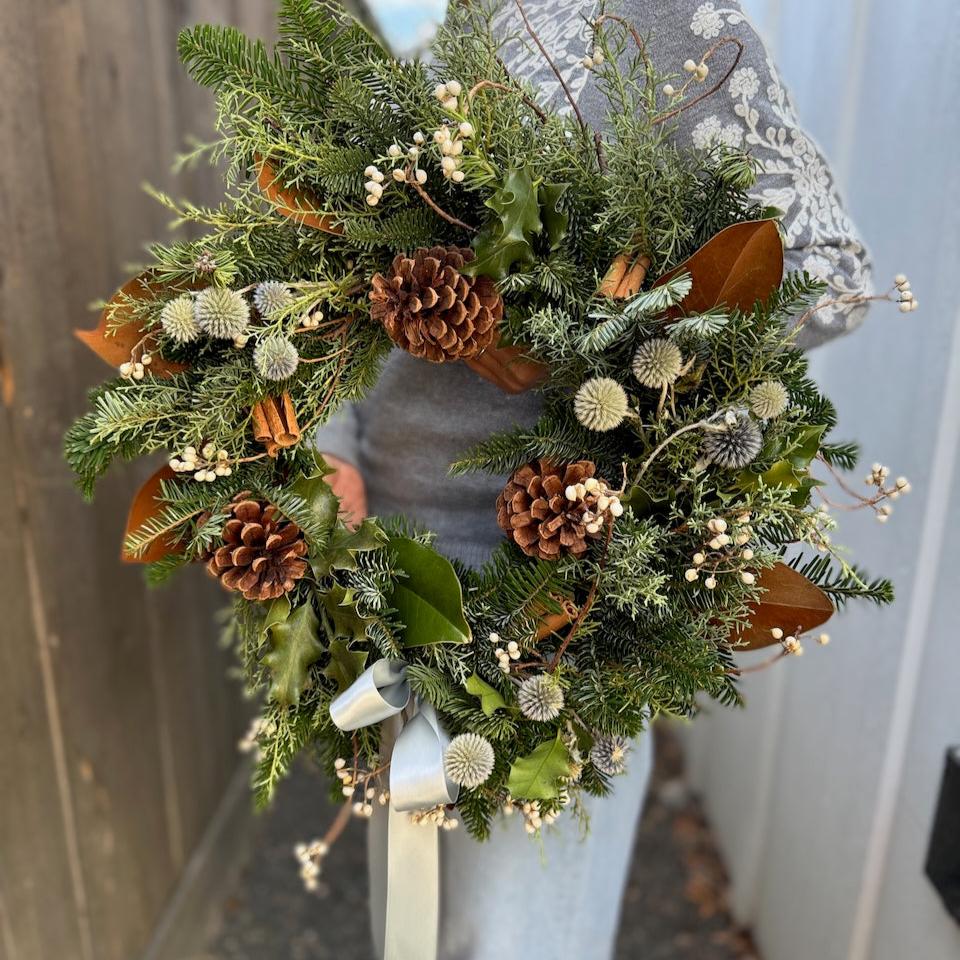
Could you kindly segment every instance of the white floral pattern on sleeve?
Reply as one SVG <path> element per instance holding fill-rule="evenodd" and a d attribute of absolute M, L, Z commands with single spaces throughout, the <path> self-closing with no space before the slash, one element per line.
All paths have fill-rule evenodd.
<path fill-rule="evenodd" d="M 870 287 L 870 266 L 865 251 L 835 189 L 831 174 L 816 144 L 800 128 L 796 112 L 773 63 L 765 55 L 763 77 L 754 65 L 743 66 L 733 72 L 727 87 L 735 119 L 731 121 L 729 106 L 700 118 L 689 132 L 693 143 L 700 149 L 716 142 L 747 149 L 759 162 L 760 171 L 755 198 L 766 206 L 776 207 L 784 212 L 788 268 L 804 270 L 831 286 L 825 300 L 841 295 L 866 293 Z M 690 31 L 702 39 L 715 39 L 725 28 L 748 22 L 737 8 L 718 8 L 711 1 L 698 5 L 690 20 Z M 817 313 L 810 340 L 814 342 L 840 330 L 851 328 L 863 318 L 865 308 L 848 306 L 824 308 Z"/>

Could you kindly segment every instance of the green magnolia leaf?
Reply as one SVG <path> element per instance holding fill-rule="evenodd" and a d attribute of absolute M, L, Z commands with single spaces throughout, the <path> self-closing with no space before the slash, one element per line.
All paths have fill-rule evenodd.
<path fill-rule="evenodd" d="M 465 683 L 466 691 L 480 699 L 482 712 L 488 716 L 492 715 L 497 709 L 506 708 L 507 704 L 500 692 L 481 678 L 478 674 L 474 673 Z"/>
<path fill-rule="evenodd" d="M 538 199 L 541 209 L 541 216 L 549 242 L 551 251 L 558 248 L 567 234 L 570 218 L 569 213 L 560 209 L 560 201 L 571 184 L 565 183 L 556 184 L 541 184 L 538 193 Z"/>
<path fill-rule="evenodd" d="M 568 751 L 558 732 L 555 739 L 541 743 L 530 755 L 516 759 L 511 767 L 507 787 L 510 794 L 513 798 L 532 800 L 548 800 L 558 796 L 563 779 L 570 775 L 570 759 Z"/>
<path fill-rule="evenodd" d="M 397 610 L 403 624 L 402 643 L 407 647 L 427 645 L 437 643 L 465 643 L 471 640 L 471 632 L 463 611 L 462 589 L 452 563 L 432 548 L 406 537 L 390 538 L 389 545 L 396 556 L 397 566 L 407 575 L 397 581 L 389 599 L 390 605 Z"/>
<path fill-rule="evenodd" d="M 289 603 L 287 603 L 288 616 L 281 617 L 282 606 L 274 614 L 274 606 L 268 613 L 268 622 L 274 617 L 267 628 L 272 644 L 272 650 L 264 656 L 264 660 L 273 675 L 268 696 L 282 705 L 297 705 L 308 680 L 308 669 L 322 654 L 323 648 L 318 638 L 319 622 L 311 604 L 306 602 L 289 613 Z"/>
<path fill-rule="evenodd" d="M 364 651 L 351 651 L 346 642 L 340 639 L 334 639 L 329 646 L 330 662 L 322 672 L 324 676 L 336 683 L 338 692 L 345 690 L 359 677 L 365 667 L 368 654 Z"/>
<path fill-rule="evenodd" d="M 768 470 L 761 474 L 756 474 L 749 470 L 743 471 L 739 477 L 739 488 L 746 490 L 754 490 L 762 483 L 768 487 L 795 488 L 802 492 L 800 496 L 801 502 L 805 502 L 814 486 L 820 483 L 808 477 L 809 467 L 819 450 L 826 427 L 821 425 L 804 428 L 795 434 L 780 442 L 770 454 L 779 457 Z"/>
<path fill-rule="evenodd" d="M 387 536 L 373 518 L 367 518 L 354 530 L 349 529 L 342 523 L 337 524 L 323 552 L 311 558 L 311 565 L 316 576 L 321 577 L 329 575 L 333 570 L 357 570 L 356 553 L 377 549 L 387 543 Z"/>
<path fill-rule="evenodd" d="M 373 620 L 363 616 L 358 612 L 353 592 L 335 583 L 329 590 L 320 595 L 321 603 L 331 622 L 334 638 L 343 637 L 347 640 L 365 640 L 367 626 Z"/>
<path fill-rule="evenodd" d="M 509 169 L 502 185 L 484 204 L 497 214 L 479 232 L 473 243 L 476 258 L 464 267 L 462 272 L 470 276 L 487 276 L 498 280 L 505 278 L 516 263 L 532 264 L 534 260 L 532 238 L 543 230 L 538 199 L 538 184 L 533 181 L 528 169 Z"/>

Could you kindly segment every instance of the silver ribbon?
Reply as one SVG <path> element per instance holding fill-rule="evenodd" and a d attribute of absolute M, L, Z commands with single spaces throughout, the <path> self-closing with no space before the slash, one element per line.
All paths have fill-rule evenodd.
<path fill-rule="evenodd" d="M 443 759 L 449 740 L 430 703 L 411 704 L 411 692 L 406 677 L 406 663 L 384 659 L 374 663 L 330 704 L 330 716 L 337 727 L 348 732 L 395 717 L 404 724 L 394 744 L 389 775 L 390 792 L 385 941 L 384 960 L 435 960 L 437 955 L 439 911 L 439 830 L 413 823 L 408 813 L 455 802 L 460 788 L 446 777 Z"/>

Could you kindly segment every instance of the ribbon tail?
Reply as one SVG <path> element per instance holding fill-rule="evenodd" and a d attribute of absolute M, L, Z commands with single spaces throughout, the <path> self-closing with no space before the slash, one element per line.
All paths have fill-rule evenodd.
<path fill-rule="evenodd" d="M 389 809 L 386 919 L 384 960 L 431 960 L 437 956 L 439 921 L 439 829 L 414 823 L 407 813 L 398 811 L 391 805 Z"/>

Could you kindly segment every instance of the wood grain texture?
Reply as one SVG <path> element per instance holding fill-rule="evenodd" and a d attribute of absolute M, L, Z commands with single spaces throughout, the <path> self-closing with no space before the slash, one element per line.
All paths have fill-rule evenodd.
<path fill-rule="evenodd" d="M 220 599 L 200 572 L 161 592 L 148 593 L 137 568 L 121 568 L 118 553 L 126 505 L 151 466 L 115 471 L 105 480 L 96 506 L 82 504 L 60 454 L 62 432 L 83 407 L 85 390 L 103 377 L 103 365 L 69 334 L 72 327 L 92 326 L 86 304 L 108 294 L 128 277 L 123 266 L 141 257 L 143 241 L 164 235 L 168 216 L 141 191 L 143 180 L 203 202 L 217 198 L 216 172 L 197 170 L 176 183 L 169 174 L 170 161 L 188 133 L 209 136 L 212 101 L 180 73 L 175 54 L 176 32 L 184 24 L 211 19 L 264 34 L 273 4 L 184 0 L 160 4 L 118 4 L 105 0 L 0 0 L 0 112 L 5 162 L 0 184 L 0 350 L 4 404 L 0 411 L 0 495 L 7 506 L 0 525 L 0 583 L 4 627 L 0 652 L 0 721 L 6 734 L 0 747 L 0 952 L 1 960 L 131 960 L 145 947 L 237 765 L 234 747 L 244 714 L 238 687 L 226 677 L 228 658 L 217 648 L 213 613 Z"/>

